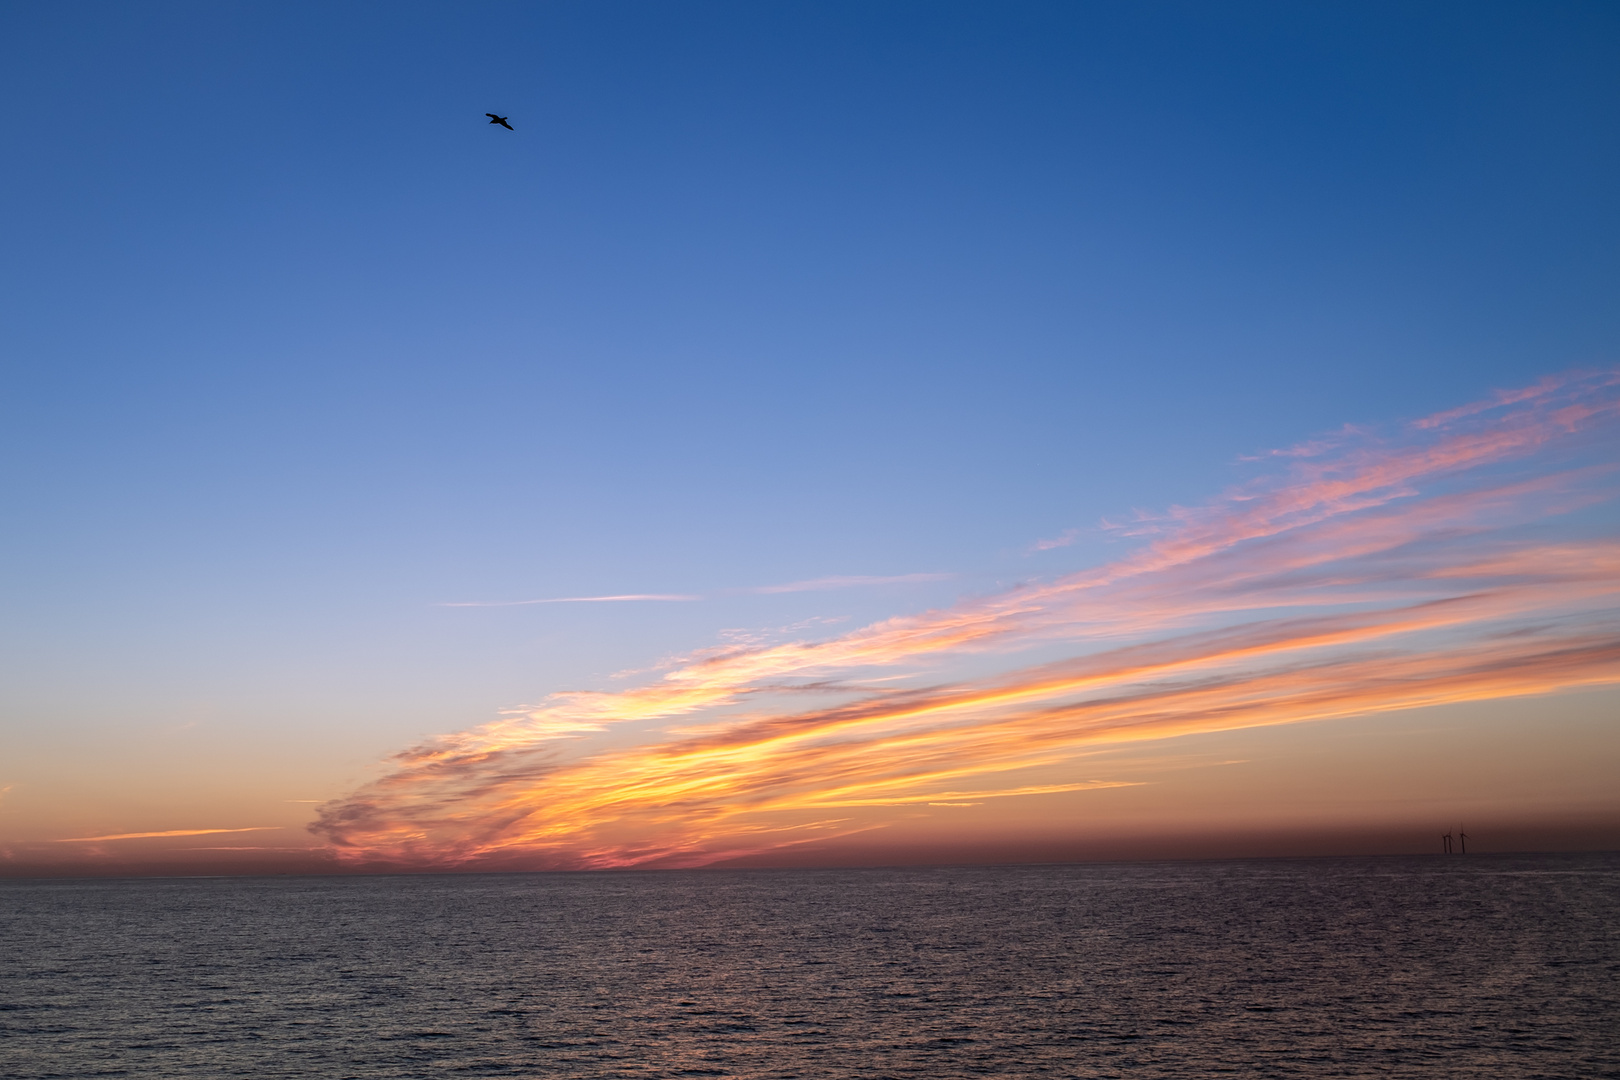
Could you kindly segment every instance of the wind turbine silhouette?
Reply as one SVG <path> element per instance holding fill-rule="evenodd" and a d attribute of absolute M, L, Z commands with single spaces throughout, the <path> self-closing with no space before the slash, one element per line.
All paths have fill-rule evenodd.
<path fill-rule="evenodd" d="M 1442 836 L 1443 853 L 1448 854 L 1453 853 L 1452 835 L 1449 831 Z"/>
<path fill-rule="evenodd" d="M 1461 853 L 1466 854 L 1466 848 L 1467 834 L 1460 825 L 1459 830 L 1459 838 L 1461 846 Z"/>

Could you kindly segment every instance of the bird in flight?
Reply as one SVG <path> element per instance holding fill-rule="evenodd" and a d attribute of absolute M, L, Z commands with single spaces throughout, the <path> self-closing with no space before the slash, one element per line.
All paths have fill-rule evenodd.
<path fill-rule="evenodd" d="M 491 113 L 487 113 L 484 115 L 491 117 L 490 124 L 498 124 L 509 130 L 514 130 L 508 122 L 508 118 Z"/>

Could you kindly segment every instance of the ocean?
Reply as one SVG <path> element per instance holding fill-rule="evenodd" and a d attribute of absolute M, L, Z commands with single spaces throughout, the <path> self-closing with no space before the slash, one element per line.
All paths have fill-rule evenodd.
<path fill-rule="evenodd" d="M 330 877 L 0 880 L 0 1075 L 10 1078 L 111 1077 L 760 1077 L 1404 1077 L 1620 1077 L 1620 855 L 1474 855 L 869 870 L 780 870 Z"/>

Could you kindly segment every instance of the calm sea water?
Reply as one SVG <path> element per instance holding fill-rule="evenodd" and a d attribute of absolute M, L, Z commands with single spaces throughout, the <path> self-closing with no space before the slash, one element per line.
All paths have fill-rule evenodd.
<path fill-rule="evenodd" d="M 1620 858 L 1612 856 L 1465 857 L 858 871 L 776 871 L 326 878 L 0 881 L 0 1073 L 8 1077 L 1192 1077 L 1199 1076 L 1620 1077 Z"/>

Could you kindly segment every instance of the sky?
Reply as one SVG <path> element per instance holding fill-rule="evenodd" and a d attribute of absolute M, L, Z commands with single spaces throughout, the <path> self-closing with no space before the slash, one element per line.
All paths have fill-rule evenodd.
<path fill-rule="evenodd" d="M 1608 4 L 449 3 L 0 5 L 0 873 L 183 873 L 820 865 L 1432 851 L 1457 828 L 1481 851 L 1620 847 L 1620 513 L 1620 12 Z"/>

